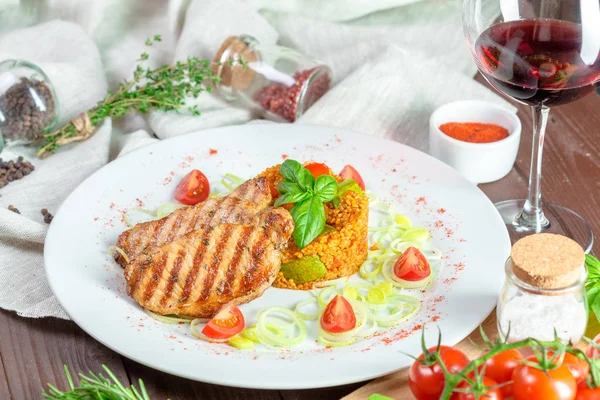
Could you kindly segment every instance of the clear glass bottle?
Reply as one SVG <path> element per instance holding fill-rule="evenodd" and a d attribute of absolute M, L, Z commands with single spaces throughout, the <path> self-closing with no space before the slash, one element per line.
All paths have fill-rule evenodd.
<path fill-rule="evenodd" d="M 55 126 L 59 112 L 57 98 L 54 88 L 47 76 L 39 67 L 29 62 L 20 60 L 7 60 L 0 63 L 0 133 L 6 145 L 31 144 L 43 138 L 44 133 L 48 132 Z"/>
<path fill-rule="evenodd" d="M 584 286 L 588 273 L 583 265 L 580 269 L 581 273 L 576 281 L 564 287 L 552 288 L 543 288 L 524 281 L 515 274 L 513 261 L 510 257 L 505 265 L 506 280 L 497 304 L 497 326 L 500 337 L 511 342 L 522 340 L 529 337 L 544 341 L 552 341 L 555 337 L 555 331 L 559 338 L 565 343 L 571 342 L 575 344 L 580 341 L 585 332 L 587 324 L 587 306 Z"/>
<path fill-rule="evenodd" d="M 216 72 L 221 79 L 217 87 L 218 93 L 227 100 L 258 113 L 266 118 L 279 122 L 293 122 L 329 90 L 332 77 L 330 68 L 320 62 L 288 48 L 276 45 L 264 45 L 250 35 L 229 37 L 224 41 L 215 58 Z"/>

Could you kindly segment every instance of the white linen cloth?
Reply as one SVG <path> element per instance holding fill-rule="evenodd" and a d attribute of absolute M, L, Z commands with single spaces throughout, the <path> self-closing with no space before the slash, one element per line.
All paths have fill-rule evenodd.
<path fill-rule="evenodd" d="M 287 0 L 275 2 L 264 0 L 127 1 L 113 0 L 49 0 L 32 16 L 19 7 L 19 0 L 0 7 L 0 26 L 10 26 L 12 30 L 0 36 L 0 60 L 11 58 L 27 59 L 41 66 L 55 85 L 60 106 L 60 125 L 91 107 L 122 80 L 130 77 L 146 38 L 160 33 L 164 39 L 150 50 L 150 65 L 155 66 L 192 56 L 212 59 L 223 40 L 233 34 L 250 34 L 262 42 L 284 44 L 327 63 L 334 71 L 334 87 L 296 122 L 344 127 L 372 135 L 390 138 L 427 151 L 427 119 L 435 108 L 449 101 L 460 99 L 490 100 L 510 107 L 507 103 L 472 79 L 475 69 L 462 34 L 459 0 L 434 2 L 406 0 L 387 0 L 378 2 L 350 1 Z M 47 228 L 39 211 L 45 207 L 53 214 L 76 186 L 115 155 L 125 153 L 156 140 L 210 127 L 245 123 L 251 120 L 250 112 L 233 107 L 206 93 L 197 99 L 202 116 L 157 112 L 145 116 L 131 116 L 113 125 L 108 119 L 90 140 L 62 150 L 45 160 L 35 160 L 34 148 L 7 148 L 0 156 L 6 160 L 22 155 L 34 163 L 36 170 L 28 176 L 0 190 L 0 306 L 26 317 L 47 317 L 68 318 L 52 294 L 45 277 L 42 251 Z M 6 209 L 11 203 L 20 210 L 21 216 Z M 15 20 L 34 25 L 19 30 Z M 73 22 L 51 20 L 55 18 L 68 19 Z"/>

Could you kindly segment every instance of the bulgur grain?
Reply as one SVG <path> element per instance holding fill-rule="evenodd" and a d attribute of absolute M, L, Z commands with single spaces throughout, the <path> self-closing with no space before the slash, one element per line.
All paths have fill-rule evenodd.
<path fill-rule="evenodd" d="M 293 239 L 289 241 L 287 249 L 282 252 L 282 264 L 311 255 L 317 254 L 329 272 L 320 280 L 297 285 L 293 280 L 285 278 L 280 271 L 272 286 L 276 287 L 303 290 L 312 289 L 316 283 L 352 275 L 357 272 L 361 265 L 366 260 L 368 248 L 368 197 L 363 193 L 348 191 L 342 196 L 340 205 L 336 210 L 331 203 L 325 203 L 326 223 L 336 229 L 319 236 L 303 249 L 299 250 Z M 259 175 L 268 179 L 274 189 L 284 180 L 278 171 L 281 166 L 277 165 L 269 168 Z M 336 175 L 336 179 L 340 183 L 343 179 Z"/>

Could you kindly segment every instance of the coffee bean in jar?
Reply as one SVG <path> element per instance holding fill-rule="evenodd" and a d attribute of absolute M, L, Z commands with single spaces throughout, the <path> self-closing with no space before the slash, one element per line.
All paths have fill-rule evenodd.
<path fill-rule="evenodd" d="M 0 63 L 0 132 L 6 144 L 30 144 L 42 139 L 44 134 L 52 129 L 56 122 L 58 111 L 58 106 L 54 89 L 48 78 L 40 68 L 26 61 L 14 60 L 8 60 Z"/>
<path fill-rule="evenodd" d="M 256 39 L 247 35 L 229 37 L 224 41 L 215 57 L 215 73 L 222 79 L 217 87 L 218 93 L 225 99 L 256 112 L 266 118 L 280 122 L 294 122 L 328 91 L 331 84 L 332 76 L 330 68 L 319 62 L 286 47 L 262 44 Z"/>

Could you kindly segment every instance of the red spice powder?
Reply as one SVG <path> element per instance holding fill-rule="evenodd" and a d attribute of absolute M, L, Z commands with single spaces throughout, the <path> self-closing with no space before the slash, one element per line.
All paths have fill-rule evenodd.
<path fill-rule="evenodd" d="M 209 154 L 211 155 L 215 155 L 218 154 L 218 150 L 210 148 L 212 149 L 209 150 Z"/>
<path fill-rule="evenodd" d="M 509 136 L 508 130 L 500 126 L 494 124 L 474 123 L 457 123 L 451 122 L 440 125 L 439 129 L 445 134 L 457 140 L 474 143 L 486 143 L 495 142 L 504 139 Z"/>
<path fill-rule="evenodd" d="M 284 161 L 285 160 L 289 157 L 288 154 L 282 154 L 281 157 Z"/>
<path fill-rule="evenodd" d="M 441 208 L 436 211 L 440 214 L 443 214 L 447 211 L 443 208 Z"/>
<path fill-rule="evenodd" d="M 427 203 L 427 202 L 425 198 L 426 197 L 421 197 L 417 199 L 416 204 L 419 205 L 417 204 L 422 204 L 426 205 Z"/>

